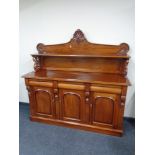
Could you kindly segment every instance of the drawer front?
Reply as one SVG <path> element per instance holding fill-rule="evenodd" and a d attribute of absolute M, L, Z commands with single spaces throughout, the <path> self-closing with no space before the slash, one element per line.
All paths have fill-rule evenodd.
<path fill-rule="evenodd" d="M 90 91 L 97 92 L 102 92 L 116 94 L 121 94 L 121 88 L 119 87 L 113 87 L 103 86 L 91 85 L 90 83 Z M 85 90 L 86 86 L 84 82 L 83 84 L 69 83 L 59 82 L 58 84 L 58 88 L 68 89 L 81 90 Z"/>
<path fill-rule="evenodd" d="M 45 81 L 30 81 L 29 80 L 28 85 L 33 86 L 38 86 L 49 87 L 53 87 L 53 82 Z"/>
<path fill-rule="evenodd" d="M 102 92 L 116 94 L 121 94 L 121 88 L 119 87 L 103 86 L 102 85 L 98 86 L 99 85 L 90 84 L 90 91 L 97 92 Z M 73 82 L 75 83 L 71 82 L 73 83 L 69 82 L 58 82 L 58 83 L 57 87 L 61 89 L 66 89 L 81 90 L 85 90 L 86 86 L 86 84 L 85 83 L 81 83 Z M 38 86 L 49 87 L 53 87 L 53 82 L 51 81 L 38 81 L 30 80 L 28 83 L 28 85 L 33 86 Z"/>

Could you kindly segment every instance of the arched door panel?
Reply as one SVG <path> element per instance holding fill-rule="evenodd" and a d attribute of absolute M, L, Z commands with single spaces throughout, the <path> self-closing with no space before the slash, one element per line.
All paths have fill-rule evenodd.
<path fill-rule="evenodd" d="M 106 126 L 113 127 L 115 119 L 114 121 L 114 119 L 116 115 L 117 111 L 117 106 L 116 101 L 117 95 L 113 94 L 99 93 L 95 93 L 94 91 L 93 95 L 92 108 L 92 124 L 99 126 Z"/>
<path fill-rule="evenodd" d="M 34 106 L 35 111 L 35 115 L 40 116 L 53 118 L 55 115 L 55 108 L 53 100 L 53 96 L 52 89 L 44 87 L 34 87 L 34 97 L 35 105 L 34 103 L 35 108 Z"/>
<path fill-rule="evenodd" d="M 61 119 L 68 121 L 71 121 L 80 122 L 84 119 L 83 118 L 84 113 L 83 113 L 85 108 L 84 101 L 84 93 L 82 91 L 70 90 L 61 89 L 60 91 L 61 95 L 61 112 L 60 110 Z"/>

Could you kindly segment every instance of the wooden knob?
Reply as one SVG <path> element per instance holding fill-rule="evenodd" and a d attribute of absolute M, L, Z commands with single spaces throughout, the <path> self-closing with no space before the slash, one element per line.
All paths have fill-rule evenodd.
<path fill-rule="evenodd" d="M 58 95 L 53 96 L 56 98 L 58 98 Z"/>
<path fill-rule="evenodd" d="M 88 98 L 85 99 L 87 103 L 89 100 L 89 98 Z"/>
<path fill-rule="evenodd" d="M 121 106 L 124 106 L 125 105 L 122 101 L 121 104 Z"/>
<path fill-rule="evenodd" d="M 54 93 L 58 93 L 58 89 L 54 89 Z"/>

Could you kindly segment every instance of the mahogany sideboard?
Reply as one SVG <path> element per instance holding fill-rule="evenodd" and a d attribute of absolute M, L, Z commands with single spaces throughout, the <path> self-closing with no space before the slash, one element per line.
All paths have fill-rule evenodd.
<path fill-rule="evenodd" d="M 25 81 L 29 96 L 30 106 L 30 120 L 33 121 L 74 128 L 117 136 L 121 136 L 123 132 L 123 119 L 126 96 L 127 88 L 130 84 L 130 83 L 127 77 L 127 67 L 130 57 L 127 53 L 129 49 L 128 44 L 122 43 L 119 45 L 112 45 L 96 44 L 88 42 L 82 31 L 78 29 L 74 34 L 72 38 L 69 42 L 63 44 L 45 45 L 41 43 L 37 45 L 38 53 L 32 55 L 34 63 L 34 71 L 24 75 Z"/>

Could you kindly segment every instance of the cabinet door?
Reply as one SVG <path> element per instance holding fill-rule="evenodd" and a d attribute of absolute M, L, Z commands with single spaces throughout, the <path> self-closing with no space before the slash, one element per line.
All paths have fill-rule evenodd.
<path fill-rule="evenodd" d="M 33 91 L 32 100 L 33 100 L 31 104 L 32 104 L 32 107 L 34 111 L 34 115 L 43 117 L 47 117 L 51 118 L 55 117 L 56 111 L 56 110 L 53 98 L 53 90 L 50 88 L 43 87 L 39 87 L 35 86 L 34 88 L 33 86 Z"/>
<path fill-rule="evenodd" d="M 98 93 L 94 92 L 93 94 L 92 105 L 92 113 L 91 119 L 92 117 L 92 123 L 93 125 L 109 127 L 113 128 L 114 127 L 117 125 L 118 106 L 118 95 L 112 94 L 102 93 Z"/>
<path fill-rule="evenodd" d="M 60 97 L 61 95 L 60 101 L 61 99 L 60 106 L 60 117 L 62 120 L 76 122 L 83 122 L 85 118 L 84 119 L 85 115 L 85 108 L 84 95 L 83 91 L 74 90 L 60 89 Z"/>

